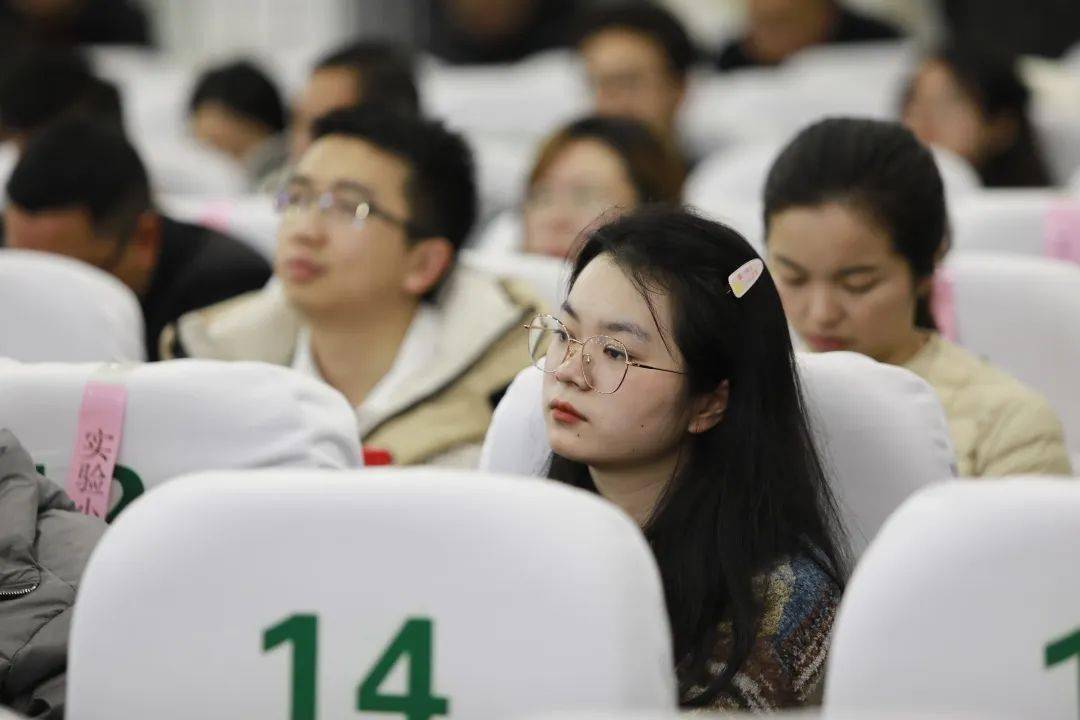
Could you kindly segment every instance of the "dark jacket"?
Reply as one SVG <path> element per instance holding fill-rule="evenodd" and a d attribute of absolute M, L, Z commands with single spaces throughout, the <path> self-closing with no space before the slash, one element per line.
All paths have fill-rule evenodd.
<path fill-rule="evenodd" d="M 158 339 L 163 329 L 187 313 L 262 287 L 270 278 L 271 270 L 268 262 L 254 250 L 238 240 L 201 226 L 177 221 L 162 216 L 162 245 L 158 261 L 147 292 L 140 300 L 146 324 L 147 359 L 158 360 Z"/>
<path fill-rule="evenodd" d="M 68 635 L 77 586 L 89 556 L 107 526 L 101 520 L 79 513 L 61 488 L 37 473 L 32 460 L 9 430 L 0 430 L 0 703 L 31 717 L 55 719 L 63 716 Z"/>

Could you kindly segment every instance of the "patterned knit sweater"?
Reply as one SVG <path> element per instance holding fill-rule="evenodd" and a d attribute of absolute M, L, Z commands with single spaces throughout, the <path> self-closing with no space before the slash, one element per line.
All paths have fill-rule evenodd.
<path fill-rule="evenodd" d="M 758 576 L 754 585 L 762 610 L 758 632 L 750 654 L 734 678 L 734 691 L 721 695 L 710 709 L 748 709 L 752 711 L 765 711 L 820 703 L 820 693 L 833 620 L 840 597 L 840 588 L 818 563 L 808 556 L 799 556 L 779 563 L 770 572 Z M 731 624 L 726 621 L 722 626 L 715 660 L 709 669 L 714 678 L 723 673 L 731 642 Z M 684 703 L 700 695 L 705 689 L 695 685 L 683 699 Z"/>

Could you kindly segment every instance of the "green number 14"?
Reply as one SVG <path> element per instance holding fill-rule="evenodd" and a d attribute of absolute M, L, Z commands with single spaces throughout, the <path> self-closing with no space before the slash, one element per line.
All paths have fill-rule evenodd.
<path fill-rule="evenodd" d="M 356 709 L 380 713 L 402 714 L 407 720 L 426 720 L 448 714 L 449 700 L 432 695 L 432 620 L 424 618 L 408 619 L 358 688 Z M 290 720 L 316 720 L 317 617 L 313 615 L 293 615 L 263 633 L 263 647 L 264 653 L 288 641 L 293 646 Z M 409 665 L 407 694 L 403 695 L 384 694 L 379 689 L 394 667 L 403 658 L 407 658 Z"/>

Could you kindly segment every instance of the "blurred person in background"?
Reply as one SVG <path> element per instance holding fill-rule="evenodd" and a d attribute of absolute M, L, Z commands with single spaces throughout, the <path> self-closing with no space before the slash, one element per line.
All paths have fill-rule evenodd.
<path fill-rule="evenodd" d="M 961 476 L 1000 476 L 1026 474 L 1071 475 L 1061 424 L 1045 399 L 1015 379 L 939 335 L 931 310 L 932 277 L 948 246 L 949 229 L 943 184 L 931 152 L 900 124 L 873 120 L 827 119 L 805 129 L 782 151 L 767 177 L 764 208 L 768 260 L 790 323 L 808 346 L 815 351 L 845 350 L 863 353 L 880 362 L 901 366 L 920 376 L 934 388 L 945 410 Z"/>
<path fill-rule="evenodd" d="M 523 214 L 525 251 L 564 259 L 570 255 L 580 234 L 599 219 L 614 219 L 619 213 L 647 203 L 679 204 L 684 173 L 680 162 L 646 125 L 630 118 L 589 117 L 573 122 L 548 139 L 541 148 L 529 177 Z"/>
<path fill-rule="evenodd" d="M 953 46 L 928 56 L 922 63 L 908 84 L 902 100 L 902 120 L 923 143 L 941 146 L 965 158 L 978 172 L 986 187 L 1045 187 L 1051 184 L 1050 176 L 1041 154 L 1035 131 L 1029 118 L 1030 93 L 1017 73 L 1015 59 L 990 50 Z"/>
<path fill-rule="evenodd" d="M 677 119 L 686 94 L 688 72 L 699 56 L 683 24 L 668 10 L 649 2 L 621 2 L 589 12 L 581 20 L 577 36 L 577 47 L 584 62 L 594 101 L 594 112 L 599 115 L 629 117 L 646 123 L 678 154 L 685 155 L 677 133 Z"/>
<path fill-rule="evenodd" d="M 817 45 L 898 39 L 901 34 L 898 29 L 884 22 L 848 9 L 838 0 L 746 0 L 746 29 L 743 36 L 731 41 L 722 48 L 716 60 L 717 69 L 724 71 L 749 67 L 777 65 L 801 50 Z"/>
<path fill-rule="evenodd" d="M 116 276 L 138 295 L 144 317 L 148 359 L 158 359 L 158 338 L 163 328 L 184 313 L 263 286 L 270 277 L 270 266 L 256 252 L 236 240 L 202 227 L 172 220 L 154 209 L 146 169 L 135 150 L 118 129 L 85 118 L 62 119 L 37 133 L 27 145 L 6 186 L 8 202 L 4 212 L 6 243 L 9 247 L 53 252 L 81 260 Z"/>
<path fill-rule="evenodd" d="M 129 0 L 0 0 L 0 39 L 17 44 L 73 45 L 106 44 L 152 45 L 150 29 L 146 13 L 140 3 Z"/>
<path fill-rule="evenodd" d="M 349 44 L 333 50 L 318 61 L 294 106 L 290 127 L 289 155 L 292 162 L 299 161 L 311 143 L 311 128 L 316 119 L 334 110 L 373 102 L 388 106 L 397 112 L 417 114 L 421 111 L 414 58 L 405 48 L 387 41 L 369 40 Z"/>
<path fill-rule="evenodd" d="M 456 265 L 457 253 L 476 221 L 477 195 L 472 157 L 465 140 L 436 122 L 373 103 L 330 113 L 314 122 L 313 139 L 277 198 L 281 215 L 274 272 L 281 285 L 185 316 L 167 334 L 166 347 L 173 356 L 262 361 L 285 365 L 321 380 L 341 392 L 355 408 L 359 436 L 369 452 L 378 451 L 395 464 L 432 464 L 474 467 L 496 403 L 514 377 L 529 361 L 520 344 L 520 327 L 538 312 L 537 303 L 514 284 Z"/>
<path fill-rule="evenodd" d="M 113 84 L 95 76 L 85 58 L 74 50 L 51 48 L 31 48 L 20 52 L 0 70 L 0 139 L 13 142 L 20 149 L 33 134 L 54 120 L 67 116 L 85 116 L 123 128 L 122 104 L 119 92 Z"/>
<path fill-rule="evenodd" d="M 273 81 L 260 69 L 251 62 L 237 61 L 211 68 L 202 74 L 196 82 L 188 107 L 191 131 L 198 140 L 229 156 L 243 167 L 253 187 L 263 185 L 271 173 L 277 171 L 287 158 L 285 132 L 285 112 L 279 92 Z"/>
<path fill-rule="evenodd" d="M 574 17 L 579 9 L 588 3 L 584 0 L 425 0 L 425 31 L 419 39 L 421 47 L 444 61 L 457 64 L 508 63 L 517 61 L 538 52 L 567 45 Z"/>

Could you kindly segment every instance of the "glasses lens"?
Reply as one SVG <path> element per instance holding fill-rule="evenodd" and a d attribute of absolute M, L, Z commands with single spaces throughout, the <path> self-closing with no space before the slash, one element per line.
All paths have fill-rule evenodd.
<path fill-rule="evenodd" d="M 627 352 L 622 343 L 612 337 L 598 336 L 587 341 L 583 349 L 582 358 L 586 380 L 596 392 L 607 394 L 613 393 L 620 387 L 627 370 Z"/>
<path fill-rule="evenodd" d="M 537 316 L 530 325 L 529 330 L 528 343 L 531 360 L 538 368 L 553 373 L 566 356 L 568 338 L 565 328 L 554 318 L 550 316 Z"/>

